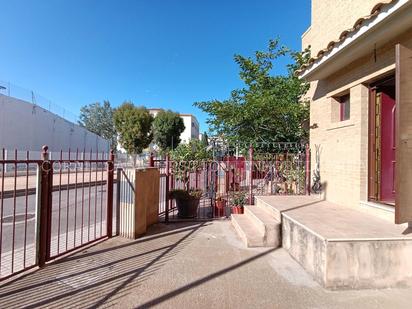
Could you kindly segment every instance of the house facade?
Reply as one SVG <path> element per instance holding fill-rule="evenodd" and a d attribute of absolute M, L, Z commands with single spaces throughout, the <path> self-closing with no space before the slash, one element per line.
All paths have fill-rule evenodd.
<path fill-rule="evenodd" d="M 312 19 L 311 26 L 302 36 L 302 48 L 311 47 L 311 60 L 297 71 L 298 76 L 310 82 L 310 89 L 307 95 L 310 102 L 310 145 L 312 153 L 312 169 L 319 163 L 320 180 L 324 199 L 344 206 L 361 207 L 368 211 L 376 212 L 398 223 L 412 222 L 412 20 L 412 0 L 347 0 L 343 1 L 327 0 L 312 0 Z"/>

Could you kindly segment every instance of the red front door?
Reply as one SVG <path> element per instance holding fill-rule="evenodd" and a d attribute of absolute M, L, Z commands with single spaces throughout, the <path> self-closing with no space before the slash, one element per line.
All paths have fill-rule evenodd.
<path fill-rule="evenodd" d="M 395 133 L 395 120 L 396 100 L 384 92 L 380 93 L 381 99 L 381 163 L 380 196 L 381 202 L 394 203 L 395 199 Z"/>

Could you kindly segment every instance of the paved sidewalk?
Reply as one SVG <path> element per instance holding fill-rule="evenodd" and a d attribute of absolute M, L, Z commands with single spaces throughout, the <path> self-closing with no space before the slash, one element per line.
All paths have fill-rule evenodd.
<path fill-rule="evenodd" d="M 77 174 L 77 183 L 83 183 L 104 181 L 107 179 L 107 173 L 105 169 L 103 172 L 99 170 L 96 176 L 96 171 L 88 172 L 90 171 L 85 171 L 83 179 L 83 174 L 80 170 Z M 76 184 L 76 174 L 73 170 L 70 174 L 66 173 L 62 173 L 60 178 L 60 173 L 55 173 L 53 176 L 53 186 L 57 186 L 61 184 L 63 190 L 68 184 Z M 27 182 L 27 188 L 30 189 L 36 188 L 37 182 L 37 175 L 30 175 L 27 177 L 24 175 L 20 175 L 16 177 L 16 190 L 22 190 L 26 189 L 26 180 Z M 13 192 L 15 184 L 14 176 L 8 176 L 4 178 L 4 192 Z M 0 189 L 2 184 L 2 179 L 0 176 Z"/>
<path fill-rule="evenodd" d="M 0 287 L 0 308 L 30 307 L 73 308 L 109 307 L 122 308 L 150 307 L 155 306 L 162 308 L 360 308 L 409 308 L 412 301 L 412 288 L 396 289 L 348 291 L 329 291 L 324 289 L 311 279 L 301 267 L 282 249 L 245 249 L 234 233 L 229 221 L 171 224 L 167 226 L 160 224 L 151 229 L 147 236 L 136 241 L 115 238 L 66 258 L 43 269 Z"/>

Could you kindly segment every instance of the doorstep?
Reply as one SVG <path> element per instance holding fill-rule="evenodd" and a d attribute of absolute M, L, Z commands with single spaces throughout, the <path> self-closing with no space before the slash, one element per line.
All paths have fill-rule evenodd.
<path fill-rule="evenodd" d="M 267 196 L 265 197 L 256 197 L 256 203 L 264 203 L 268 207 L 272 208 L 275 213 L 279 213 L 282 221 L 282 246 L 320 283 L 324 286 L 331 289 L 354 288 L 376 288 L 412 285 L 412 229 L 391 222 L 352 207 L 346 207 L 320 200 L 316 197 L 308 196 Z"/>

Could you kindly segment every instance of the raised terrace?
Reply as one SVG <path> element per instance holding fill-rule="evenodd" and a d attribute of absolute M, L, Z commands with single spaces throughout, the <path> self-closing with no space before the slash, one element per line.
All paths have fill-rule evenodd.
<path fill-rule="evenodd" d="M 248 235 L 255 235 L 252 244 L 256 244 L 256 235 L 261 235 L 264 240 L 266 236 L 259 228 L 259 218 L 252 217 L 250 209 L 259 208 L 264 210 L 265 214 L 259 214 L 267 226 L 267 219 L 272 217 L 272 226 L 281 225 L 281 233 L 272 228 L 272 239 L 275 235 L 280 242 L 272 242 L 276 247 L 280 244 L 296 260 L 321 284 L 330 289 L 402 286 L 412 284 L 412 229 L 402 225 L 396 225 L 389 221 L 355 208 L 345 207 L 321 200 L 314 196 L 262 196 L 255 199 L 256 206 L 247 206 L 244 217 L 240 220 L 236 217 L 232 218 L 235 226 L 238 231 L 245 227 L 246 233 L 239 233 L 249 246 L 247 239 Z"/>

